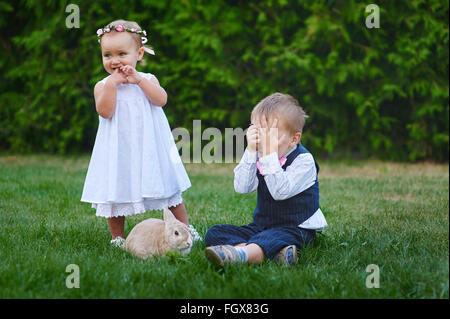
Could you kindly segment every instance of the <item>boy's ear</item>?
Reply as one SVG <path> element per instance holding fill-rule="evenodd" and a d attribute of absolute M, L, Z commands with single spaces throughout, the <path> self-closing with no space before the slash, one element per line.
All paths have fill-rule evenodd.
<path fill-rule="evenodd" d="M 300 132 L 296 132 L 293 137 L 292 144 L 293 142 L 293 146 L 299 143 L 301 139 L 302 133 Z"/>

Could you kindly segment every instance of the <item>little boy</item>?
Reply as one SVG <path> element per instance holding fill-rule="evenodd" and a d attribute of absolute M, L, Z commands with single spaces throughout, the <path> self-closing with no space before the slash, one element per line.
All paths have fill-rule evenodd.
<path fill-rule="evenodd" d="M 328 226 L 319 206 L 318 166 L 313 157 L 300 143 L 303 127 L 307 116 L 296 100 L 288 94 L 275 93 L 265 98 L 256 105 L 251 114 L 251 124 L 246 134 L 248 145 L 239 164 L 234 170 L 234 187 L 237 193 L 247 194 L 257 190 L 257 203 L 253 215 L 253 222 L 248 225 L 239 226 L 231 225 L 215 225 L 208 230 L 205 237 L 207 259 L 214 264 L 222 266 L 238 263 L 260 264 L 265 258 L 274 259 L 285 265 L 295 265 L 297 258 L 297 250 L 314 241 L 316 231 Z"/>

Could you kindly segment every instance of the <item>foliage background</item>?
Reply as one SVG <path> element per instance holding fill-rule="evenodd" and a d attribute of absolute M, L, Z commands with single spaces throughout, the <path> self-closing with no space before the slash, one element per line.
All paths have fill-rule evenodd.
<path fill-rule="evenodd" d="M 310 116 L 304 134 L 303 142 L 314 154 L 333 157 L 340 156 L 376 157 L 383 159 L 410 161 L 428 159 L 448 162 L 449 146 L 449 35 L 448 0 L 379 1 L 334 0 L 304 1 L 271 0 L 255 1 L 224 0 L 210 1 L 199 0 L 143 1 L 118 0 L 82 1 L 7 0 L 0 3 L 0 149 L 4 152 L 44 152 L 65 154 L 90 151 L 94 142 L 98 118 L 94 108 L 93 85 L 107 75 L 103 68 L 95 31 L 100 27 L 117 18 L 137 21 L 150 35 L 149 40 L 158 55 L 147 58 L 147 65 L 140 67 L 141 71 L 154 73 L 170 96 L 165 110 L 172 128 L 179 126 L 191 128 L 193 119 L 201 119 L 204 127 L 248 127 L 250 110 L 262 98 L 276 91 L 293 94 Z M 365 27 L 366 7 L 370 2 L 380 6 L 380 29 L 369 29 Z M 80 28 L 66 29 L 66 5 L 76 3 L 80 9 Z"/>

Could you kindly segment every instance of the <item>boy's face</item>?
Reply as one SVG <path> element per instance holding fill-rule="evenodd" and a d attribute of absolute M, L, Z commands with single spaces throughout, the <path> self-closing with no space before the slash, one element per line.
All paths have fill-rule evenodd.
<path fill-rule="evenodd" d="M 296 136 L 297 133 L 292 134 L 289 130 L 282 126 L 278 128 L 278 136 L 282 137 L 279 143 L 278 148 L 278 156 L 281 157 L 285 156 L 292 147 L 293 147 L 300 141 L 301 134 L 299 132 L 300 136 Z M 284 138 L 283 136 L 284 133 Z"/>
<path fill-rule="evenodd" d="M 115 69 L 125 65 L 129 65 L 135 68 L 137 63 L 142 57 L 144 53 L 144 48 L 142 47 L 138 49 L 136 43 L 128 32 L 124 31 L 125 32 L 112 32 L 102 35 L 101 44 L 103 64 L 106 71 L 111 74 L 113 73 Z"/>
<path fill-rule="evenodd" d="M 270 123 L 272 122 L 274 118 L 278 118 L 278 128 L 277 126 L 279 140 L 278 147 L 278 157 L 282 157 L 286 155 L 294 146 L 300 142 L 301 137 L 301 133 L 299 132 L 292 133 L 288 128 L 287 124 L 285 120 L 282 116 L 272 116 L 267 118 L 267 122 Z M 253 125 L 259 125 L 261 118 L 257 117 L 251 120 Z M 260 157 L 262 156 L 260 147 L 258 147 L 258 156 Z"/>

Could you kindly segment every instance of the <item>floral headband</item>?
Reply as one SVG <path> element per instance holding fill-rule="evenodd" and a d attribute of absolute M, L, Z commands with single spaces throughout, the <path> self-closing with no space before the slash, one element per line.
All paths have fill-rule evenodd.
<path fill-rule="evenodd" d="M 111 30 L 116 30 L 114 31 L 121 32 L 126 31 L 142 35 L 141 38 L 143 44 L 148 43 L 147 34 L 145 30 L 138 30 L 135 28 L 128 28 L 123 26 L 119 24 L 120 25 L 114 26 L 116 25 L 112 25 L 103 29 L 101 28 L 97 30 L 98 41 L 100 44 L 100 40 L 101 36 L 107 33 L 111 32 Z M 146 52 L 150 54 L 155 55 L 154 51 L 151 49 L 144 46 L 145 53 Z"/>

